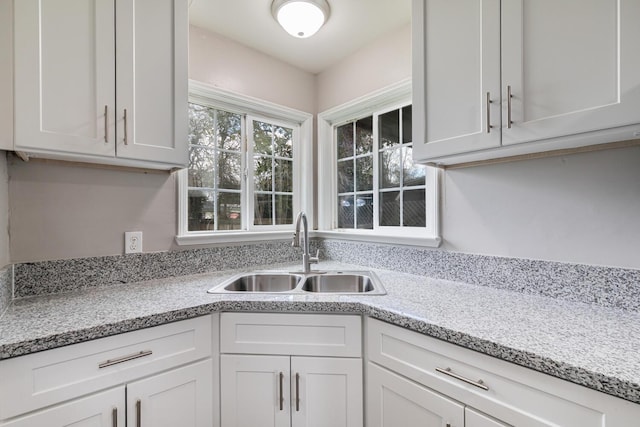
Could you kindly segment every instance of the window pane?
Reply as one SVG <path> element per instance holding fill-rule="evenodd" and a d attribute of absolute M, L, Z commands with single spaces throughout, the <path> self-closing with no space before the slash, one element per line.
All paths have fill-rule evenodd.
<path fill-rule="evenodd" d="M 379 117 L 380 148 L 392 146 L 399 143 L 399 110 L 395 110 L 381 115 Z"/>
<path fill-rule="evenodd" d="M 339 196 L 338 199 L 338 228 L 354 228 L 354 196 Z"/>
<path fill-rule="evenodd" d="M 272 191 L 272 157 L 254 156 L 254 172 L 255 190 L 260 191 Z"/>
<path fill-rule="evenodd" d="M 338 162 L 338 193 L 354 192 L 354 188 L 353 159 L 349 159 L 347 160 Z"/>
<path fill-rule="evenodd" d="M 338 159 L 347 157 L 351 157 L 354 155 L 353 136 L 353 124 L 349 123 L 344 125 L 337 128 L 337 149 Z"/>
<path fill-rule="evenodd" d="M 275 195 L 276 225 L 287 224 L 293 224 L 293 195 Z"/>
<path fill-rule="evenodd" d="M 274 191 L 279 192 L 286 192 L 293 193 L 293 161 L 279 159 L 275 159 L 275 187 Z"/>
<path fill-rule="evenodd" d="M 274 144 L 275 156 L 290 158 L 294 157 L 293 156 L 293 130 L 288 128 L 280 127 L 276 127 L 274 133 Z"/>
<path fill-rule="evenodd" d="M 399 146 L 398 148 L 389 150 L 382 151 L 380 154 L 379 170 L 380 168 L 380 187 L 385 188 L 400 187 L 401 157 L 401 149 Z"/>
<path fill-rule="evenodd" d="M 196 145 L 213 146 L 215 142 L 214 134 L 215 130 L 214 119 L 214 109 L 191 103 L 189 105 L 189 144 Z"/>
<path fill-rule="evenodd" d="M 403 186 L 412 186 L 425 185 L 425 179 L 426 173 L 425 166 L 419 165 L 415 165 L 413 160 L 412 151 L 412 147 L 403 147 Z"/>
<path fill-rule="evenodd" d="M 208 187 L 213 188 L 215 183 L 214 167 L 214 150 L 197 147 L 190 147 L 190 158 L 188 174 L 188 187 Z"/>
<path fill-rule="evenodd" d="M 241 186 L 241 176 L 242 172 L 241 155 L 233 153 L 219 152 L 218 171 L 218 188 L 240 190 Z"/>
<path fill-rule="evenodd" d="M 373 143 L 373 116 L 356 121 L 356 155 L 368 153 L 372 151 Z"/>
<path fill-rule="evenodd" d="M 213 191 L 201 190 L 188 190 L 188 231 L 214 230 L 214 214 Z"/>
<path fill-rule="evenodd" d="M 272 216 L 272 198 L 271 194 L 256 194 L 255 197 L 254 222 L 255 225 L 273 225 Z"/>
<path fill-rule="evenodd" d="M 218 230 L 237 230 L 241 229 L 241 194 L 235 193 L 220 192 L 217 197 L 218 211 Z"/>
<path fill-rule="evenodd" d="M 403 226 L 426 227 L 426 216 L 425 193 L 424 188 L 419 190 L 413 190 L 405 191 L 403 195 Z"/>
<path fill-rule="evenodd" d="M 241 125 L 242 121 L 240 115 L 224 111 L 217 110 L 217 115 L 217 143 L 219 148 L 227 150 L 237 151 L 241 151 Z"/>
<path fill-rule="evenodd" d="M 367 191 L 373 190 L 373 156 L 367 156 L 360 158 L 356 158 L 356 173 L 357 191 Z"/>
<path fill-rule="evenodd" d="M 379 195 L 380 204 L 379 217 L 380 226 L 400 226 L 400 192 L 396 191 L 392 192 L 381 192 Z"/>
<path fill-rule="evenodd" d="M 408 143 L 412 142 L 412 105 L 402 108 L 402 132 L 403 136 L 402 141 L 404 143 Z"/>
<path fill-rule="evenodd" d="M 254 152 L 264 154 L 271 155 L 272 153 L 273 129 L 272 131 L 273 126 L 270 124 L 258 121 L 253 121 Z"/>
<path fill-rule="evenodd" d="M 357 194 L 356 197 L 357 226 L 358 229 L 373 229 L 373 194 Z"/>

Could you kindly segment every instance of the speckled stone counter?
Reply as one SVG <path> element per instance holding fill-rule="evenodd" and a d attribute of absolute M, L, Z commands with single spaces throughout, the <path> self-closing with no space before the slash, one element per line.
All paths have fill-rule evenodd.
<path fill-rule="evenodd" d="M 376 270 L 388 293 L 384 296 L 294 295 L 236 295 L 206 294 L 207 290 L 239 271 L 219 272 L 94 288 L 66 294 L 17 299 L 0 320 L 0 359 L 8 358 L 206 314 L 215 311 L 251 311 L 360 313 L 413 330 L 635 402 L 640 404 L 640 313 L 558 299 L 383 270 Z M 322 269 L 363 269 L 359 266 L 331 262 L 321 262 Z M 295 263 L 267 267 L 288 270 Z"/>

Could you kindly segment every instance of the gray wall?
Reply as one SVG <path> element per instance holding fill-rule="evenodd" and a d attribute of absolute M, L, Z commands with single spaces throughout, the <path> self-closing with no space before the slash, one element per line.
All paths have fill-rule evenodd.
<path fill-rule="evenodd" d="M 11 258 L 13 262 L 48 260 L 119 254 L 124 253 L 124 231 L 143 231 L 143 248 L 144 252 L 165 251 L 171 248 L 177 231 L 176 192 L 175 174 L 150 172 L 111 170 L 57 163 L 25 162 L 13 156 L 9 158 L 10 187 Z"/>
<path fill-rule="evenodd" d="M 640 146 L 592 153 L 533 160 L 447 171 L 443 176 L 442 217 L 444 248 L 465 252 L 624 267 L 640 268 Z"/>

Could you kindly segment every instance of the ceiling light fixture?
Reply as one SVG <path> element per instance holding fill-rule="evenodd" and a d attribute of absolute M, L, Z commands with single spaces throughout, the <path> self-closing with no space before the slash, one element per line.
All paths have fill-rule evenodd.
<path fill-rule="evenodd" d="M 330 9 L 328 2 L 325 0 L 274 0 L 271 8 L 273 16 L 282 27 L 291 35 L 298 38 L 306 38 L 311 36 L 317 32 L 324 24 L 329 17 Z"/>

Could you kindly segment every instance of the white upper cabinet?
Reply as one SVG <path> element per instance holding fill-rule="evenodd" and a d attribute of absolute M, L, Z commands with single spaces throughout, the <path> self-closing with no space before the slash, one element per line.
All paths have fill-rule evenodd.
<path fill-rule="evenodd" d="M 43 157 L 114 164 L 163 168 L 184 166 L 187 162 L 187 50 L 188 24 L 186 0 L 92 0 L 56 0 L 52 1 L 22 0 L 14 3 L 14 116 L 14 149 Z"/>
<path fill-rule="evenodd" d="M 500 0 L 479 1 L 475 0 L 415 0 L 413 10 L 413 38 L 421 41 L 422 47 L 414 46 L 413 75 L 413 125 L 414 156 L 421 160 L 426 155 L 433 157 L 500 146 Z M 427 140 L 427 144 L 419 143 Z M 426 110 L 426 125 L 424 116 Z"/>
<path fill-rule="evenodd" d="M 419 161 L 448 164 L 518 155 L 632 139 L 640 137 L 640 25 L 640 2 L 633 0 L 596 0 L 586 3 L 582 0 L 488 0 L 480 2 L 469 0 L 413 0 L 414 118 L 414 154 Z"/>

